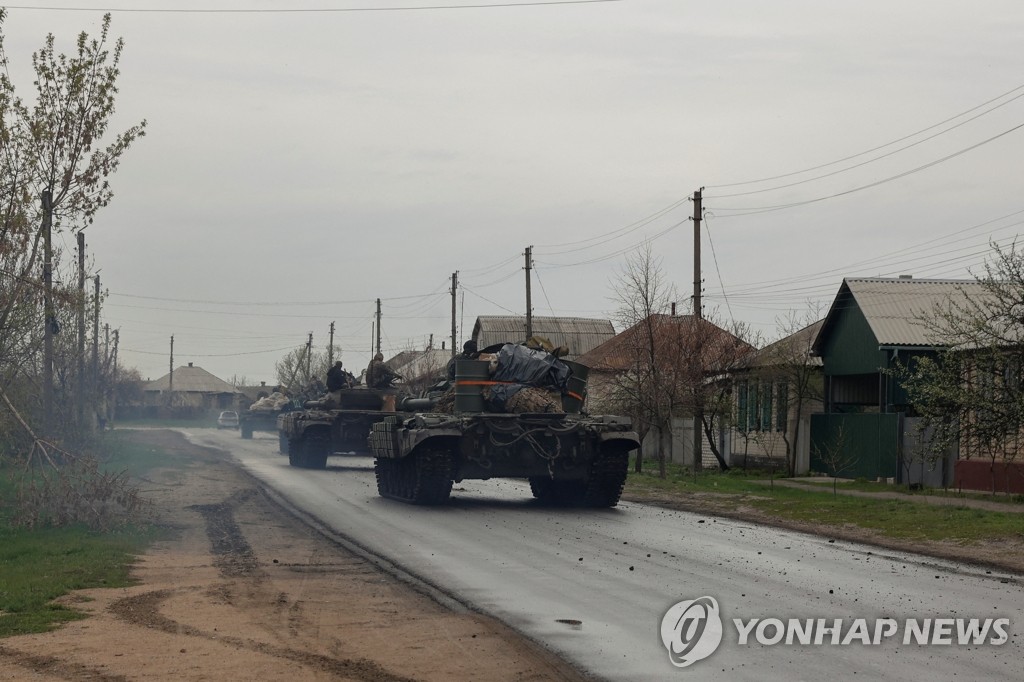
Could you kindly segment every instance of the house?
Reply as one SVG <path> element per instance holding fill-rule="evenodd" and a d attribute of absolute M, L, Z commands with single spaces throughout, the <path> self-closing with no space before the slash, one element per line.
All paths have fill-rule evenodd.
<path fill-rule="evenodd" d="M 845 278 L 813 344 L 812 352 L 821 358 L 824 378 L 823 413 L 811 416 L 811 471 L 872 479 L 890 479 L 939 487 L 952 484 L 952 463 L 956 453 L 945 453 L 939 466 L 904 467 L 911 458 L 902 456 L 915 450 L 916 423 L 905 390 L 888 370 L 913 362 L 915 357 L 936 355 L 945 348 L 920 320 L 965 295 L 976 298 L 986 295 L 980 283 L 973 280 L 925 280 L 902 276 L 898 278 Z"/>
<path fill-rule="evenodd" d="M 402 351 L 386 361 L 386 365 L 401 377 L 400 382 L 414 395 L 418 395 L 426 390 L 430 386 L 446 376 L 447 364 L 452 356 L 451 350 L 430 348 L 422 351 Z"/>
<path fill-rule="evenodd" d="M 569 352 L 565 359 L 576 360 L 592 349 L 615 336 L 614 328 L 610 320 L 572 317 L 532 317 L 532 335 L 547 338 L 555 347 L 564 346 L 568 348 Z M 480 350 L 500 342 L 523 343 L 526 339 L 526 316 L 479 316 L 476 321 L 471 335 Z"/>
<path fill-rule="evenodd" d="M 185 407 L 210 411 L 234 409 L 239 391 L 233 386 L 200 367 L 195 367 L 191 362 L 156 380 L 144 384 L 143 390 L 146 406 Z"/>
<path fill-rule="evenodd" d="M 794 474 L 801 475 L 808 473 L 810 462 L 810 414 L 822 412 L 822 360 L 810 352 L 824 320 L 820 320 L 755 352 L 732 373 L 733 420 L 729 432 L 732 464 L 745 467 L 750 466 L 788 471 L 791 456 Z"/>
<path fill-rule="evenodd" d="M 587 409 L 592 412 L 625 413 L 633 417 L 635 426 L 642 437 L 644 457 L 656 455 L 660 443 L 668 450 L 670 459 L 689 464 L 694 462 L 694 392 L 698 395 L 707 411 L 703 415 L 711 424 L 713 443 L 703 433 L 700 439 L 702 466 L 720 466 L 719 456 L 728 463 L 730 440 L 726 437 L 725 422 L 717 410 L 728 390 L 724 380 L 730 369 L 754 350 L 749 344 L 709 321 L 689 315 L 653 314 L 582 355 L 576 362 L 589 367 Z M 649 421 L 655 403 L 665 403 L 667 391 L 676 391 L 669 407 L 658 407 L 672 412 L 672 433 L 670 438 Z M 658 380 L 667 389 L 656 395 L 644 387 L 645 377 L 653 374 L 652 367 L 657 367 Z"/>

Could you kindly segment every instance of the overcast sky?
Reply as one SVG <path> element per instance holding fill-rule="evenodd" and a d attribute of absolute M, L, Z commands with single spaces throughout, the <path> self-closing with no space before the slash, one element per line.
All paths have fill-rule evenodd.
<path fill-rule="evenodd" d="M 87 249 L 110 295 L 102 321 L 120 331 L 120 360 L 153 380 L 167 373 L 170 336 L 175 335 L 175 366 L 193 362 L 221 377 L 274 382 L 274 362 L 313 333 L 315 346 L 326 346 L 331 320 L 347 366 L 357 372 L 369 360 L 376 298 L 382 298 L 384 355 L 449 340 L 451 273 L 459 271 L 460 344 L 478 315 L 525 314 L 524 247 L 534 245 L 533 314 L 612 318 L 615 282 L 627 257 L 647 238 L 685 306 L 693 289 L 693 191 L 704 186 L 703 268 L 705 312 L 749 323 L 772 339 L 780 317 L 832 300 L 844 276 L 965 278 L 985 260 L 990 240 L 1011 243 L 1024 220 L 1024 127 L 1024 24 L 1021 0 L 724 1 L 647 0 L 422 10 L 385 8 L 488 4 L 483 0 L 424 2 L 417 0 L 248 0 L 194 3 L 124 0 L 121 8 L 348 9 L 356 11 L 191 13 L 113 11 L 112 33 L 125 39 L 115 130 L 146 118 L 149 132 L 128 153 L 112 182 L 115 198 L 86 231 Z M 60 6 L 88 11 L 11 8 L 4 29 L 14 83 L 24 99 L 32 97 L 30 55 L 52 31 L 61 51 L 72 52 L 77 31 L 98 34 L 105 4 L 64 0 Z"/>

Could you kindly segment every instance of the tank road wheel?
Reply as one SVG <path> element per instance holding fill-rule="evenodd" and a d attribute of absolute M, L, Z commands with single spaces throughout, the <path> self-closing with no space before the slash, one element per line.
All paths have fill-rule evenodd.
<path fill-rule="evenodd" d="M 449 498 L 453 482 L 452 478 L 453 460 L 452 452 L 448 448 L 434 447 L 422 447 L 402 459 L 375 458 L 375 470 L 378 486 L 378 491 L 382 496 L 415 504 L 428 505 L 444 504 Z"/>
<path fill-rule="evenodd" d="M 289 440 L 283 432 L 279 432 L 279 450 L 280 454 L 285 455 L 289 454 Z"/>
<path fill-rule="evenodd" d="M 582 504 L 588 507 L 613 507 L 618 504 L 628 473 L 628 451 L 620 447 L 601 452 L 591 465 L 590 474 L 583 495 Z"/>
<path fill-rule="evenodd" d="M 295 467 L 305 467 L 305 449 L 303 439 L 299 437 L 293 437 L 288 440 L 288 446 L 287 450 L 289 459 L 289 465 Z"/>
<path fill-rule="evenodd" d="M 318 432 L 307 435 L 304 444 L 304 466 L 307 468 L 324 470 L 326 468 L 327 460 L 330 453 L 330 436 L 326 433 Z"/>
<path fill-rule="evenodd" d="M 580 504 L 584 491 L 584 487 L 582 481 L 568 480 L 553 480 L 547 476 L 529 477 L 530 486 L 533 496 L 544 505 L 572 506 Z"/>

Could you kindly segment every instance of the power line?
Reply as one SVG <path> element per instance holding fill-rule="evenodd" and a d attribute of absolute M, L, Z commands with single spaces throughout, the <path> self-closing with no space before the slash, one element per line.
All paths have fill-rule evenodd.
<path fill-rule="evenodd" d="M 802 206 L 844 196 L 900 179 L 940 164 L 989 143 L 1024 127 L 1024 122 L 980 142 L 943 157 L 904 172 L 864 185 L 817 198 L 773 206 L 728 208 L 729 207 L 715 207 L 711 209 L 712 215 L 715 210 L 740 211 L 729 215 L 717 216 L 721 218 L 727 218 L 758 214 Z"/>
<path fill-rule="evenodd" d="M 708 185 L 707 189 L 714 189 L 761 183 L 794 176 L 828 167 L 866 155 L 912 138 L 964 116 L 1001 99 L 1019 90 L 1024 89 L 1024 85 L 1020 85 L 1000 95 L 963 112 L 918 131 L 870 149 L 827 163 L 797 171 L 754 180 L 716 185 Z M 998 108 L 1018 98 L 1018 96 L 992 109 Z"/>
<path fill-rule="evenodd" d="M 382 12 L 424 11 L 447 10 L 505 8 L 612 3 L 621 2 L 625 0 L 534 0 L 523 2 L 488 3 L 457 5 L 402 6 L 378 7 L 324 8 L 241 8 L 237 9 L 219 8 L 202 9 L 198 8 L 114 8 L 92 7 L 35 6 L 6 5 L 8 9 L 48 11 L 75 12 L 193 14 L 292 14 Z"/>

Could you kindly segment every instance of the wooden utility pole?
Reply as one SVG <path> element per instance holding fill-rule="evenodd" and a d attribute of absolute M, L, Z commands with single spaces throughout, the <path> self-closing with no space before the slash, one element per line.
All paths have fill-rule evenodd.
<path fill-rule="evenodd" d="M 454 357 L 457 353 L 457 324 L 456 315 L 458 276 L 458 271 L 452 273 L 451 298 L 452 313 L 451 318 L 451 355 Z"/>
<path fill-rule="evenodd" d="M 531 282 L 532 254 L 532 246 L 528 246 L 525 250 L 526 297 L 526 340 L 533 336 L 532 313 Z"/>
<path fill-rule="evenodd" d="M 334 363 L 333 354 L 335 323 L 336 322 L 332 321 L 329 328 L 329 335 L 328 358 L 328 367 L 332 367 Z"/>
<path fill-rule="evenodd" d="M 169 380 L 168 397 L 167 401 L 168 405 L 172 405 L 173 393 L 173 384 L 174 362 L 174 336 L 171 334 L 170 341 L 170 354 L 169 367 L 170 365 Z"/>
<path fill-rule="evenodd" d="M 694 292 L 693 297 L 695 326 L 702 325 L 701 274 L 701 238 L 700 229 L 702 214 L 702 188 L 694 191 L 694 212 L 693 216 L 694 228 Z M 693 430 L 694 473 L 700 472 L 702 468 L 703 422 L 703 407 L 698 402 L 694 409 Z M 703 335 L 703 329 L 695 328 L 693 333 Z"/>
<path fill-rule="evenodd" d="M 52 193 L 47 190 L 42 192 L 41 198 L 43 214 L 43 220 L 42 224 L 44 245 L 43 280 L 44 294 L 44 349 L 43 404 L 44 408 L 43 431 L 46 436 L 52 435 L 53 421 L 53 340 L 55 319 L 52 296 L 52 246 L 51 242 L 52 220 Z"/>
<path fill-rule="evenodd" d="M 114 329 L 114 342 L 112 362 L 112 386 L 111 393 L 112 395 L 108 423 L 112 427 L 114 418 L 116 415 L 117 393 L 118 361 L 119 329 Z"/>
<path fill-rule="evenodd" d="M 100 294 L 100 277 L 98 273 L 94 277 L 94 309 L 93 332 L 92 393 L 93 407 L 95 411 L 99 396 L 99 344 L 98 346 L 99 332 Z"/>
<path fill-rule="evenodd" d="M 378 297 L 376 300 L 376 350 L 376 354 L 381 354 L 381 301 Z"/>
<path fill-rule="evenodd" d="M 693 216 L 694 228 L 694 291 L 693 295 L 694 309 L 694 314 L 697 319 L 702 319 L 701 284 L 701 235 L 700 230 L 702 215 L 702 188 L 694 192 L 694 212 Z"/>
<path fill-rule="evenodd" d="M 78 255 L 78 285 L 79 299 L 77 309 L 77 324 L 78 330 L 77 346 L 78 350 L 77 357 L 77 374 L 78 384 L 76 398 L 76 414 L 77 422 L 80 427 L 84 424 L 84 411 L 86 384 L 85 361 L 85 302 L 86 298 L 85 291 L 85 239 L 83 231 L 79 231 L 77 235 Z"/>
<path fill-rule="evenodd" d="M 311 366 L 311 361 L 313 337 L 313 333 L 309 332 L 308 339 L 306 349 L 306 368 L 307 382 L 312 379 Z"/>

